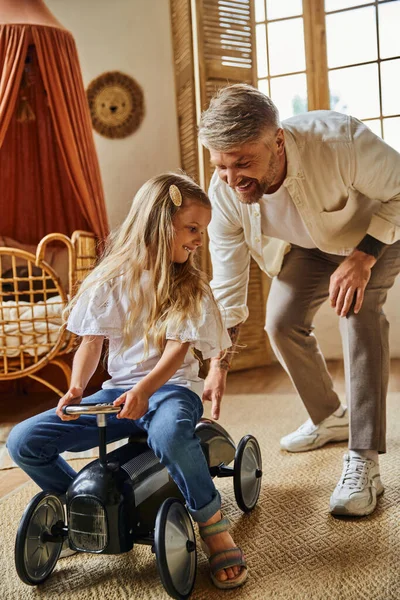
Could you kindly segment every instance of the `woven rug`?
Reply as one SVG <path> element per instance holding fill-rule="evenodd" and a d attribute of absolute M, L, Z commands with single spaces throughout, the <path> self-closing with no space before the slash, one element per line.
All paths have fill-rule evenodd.
<path fill-rule="evenodd" d="M 234 538 L 246 553 L 250 576 L 244 587 L 236 591 L 226 592 L 216 590 L 210 581 L 205 557 L 199 552 L 198 571 L 193 600 L 235 599 L 242 600 L 400 600 L 400 394 L 390 394 L 388 401 L 388 454 L 381 458 L 381 473 L 386 489 L 374 514 L 364 519 L 335 519 L 328 513 L 329 497 L 340 475 L 345 444 L 331 445 L 313 452 L 291 455 L 279 451 L 279 437 L 299 425 L 305 418 L 305 411 L 294 395 L 230 395 L 225 398 L 221 422 L 237 442 L 246 433 L 255 434 L 262 448 L 264 477 L 259 503 L 251 515 L 243 515 L 235 503 L 232 481 L 226 478 L 216 482 L 223 496 L 225 513 L 231 519 Z M 0 599 L 5 600 L 53 600 L 57 597 L 67 600 L 133 600 L 169 599 L 158 578 L 155 558 L 148 547 L 136 546 L 128 554 L 115 556 L 76 555 L 58 562 L 51 577 L 38 588 L 26 586 L 17 577 L 14 566 L 13 551 L 16 529 L 25 506 L 37 491 L 36 486 L 28 482 L 0 502 Z M 84 461 L 73 461 L 79 469 Z"/>

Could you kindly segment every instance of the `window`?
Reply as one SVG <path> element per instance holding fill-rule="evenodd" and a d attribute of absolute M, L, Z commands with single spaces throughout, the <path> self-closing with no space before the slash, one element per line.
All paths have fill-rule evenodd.
<path fill-rule="evenodd" d="M 308 105 L 303 17 L 302 0 L 255 0 L 257 75 L 259 89 L 272 98 L 279 108 L 281 117 L 285 118 L 308 110 Z"/>
<path fill-rule="evenodd" d="M 400 21 L 400 0 L 302 0 L 254 0 L 256 28 L 257 81 L 259 89 L 271 96 L 280 110 L 282 119 L 307 110 L 326 108 L 353 115 L 366 123 L 377 134 L 400 152 L 400 104 L 397 91 L 400 78 L 400 37 L 397 29 Z"/>
<path fill-rule="evenodd" d="M 376 134 L 381 136 L 400 152 L 400 103 L 398 99 L 398 92 L 400 76 L 400 38 L 398 34 L 398 28 L 400 21 L 400 4 L 398 0 L 367 2 L 348 0 L 325 0 L 326 18 L 328 70 L 330 97 L 330 108 L 356 116 L 365 122 Z M 342 40 L 352 40 L 344 45 Z"/>

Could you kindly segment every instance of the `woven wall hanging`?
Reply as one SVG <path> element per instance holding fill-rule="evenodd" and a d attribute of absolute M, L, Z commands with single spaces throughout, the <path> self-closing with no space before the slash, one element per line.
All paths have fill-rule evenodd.
<path fill-rule="evenodd" d="M 141 88 L 133 78 L 117 71 L 104 73 L 92 81 L 87 88 L 87 95 L 93 127 L 100 134 L 108 138 L 124 138 L 136 131 L 142 122 L 144 115 L 144 96 Z"/>

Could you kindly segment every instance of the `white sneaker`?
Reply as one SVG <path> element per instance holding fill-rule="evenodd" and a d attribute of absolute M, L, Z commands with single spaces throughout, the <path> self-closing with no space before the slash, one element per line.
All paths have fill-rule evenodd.
<path fill-rule="evenodd" d="M 321 447 L 330 442 L 336 442 L 348 440 L 349 434 L 349 421 L 347 407 L 343 407 L 343 413 L 340 417 L 333 414 L 317 425 L 316 425 L 309 419 L 295 431 L 281 438 L 280 443 L 281 449 L 291 452 L 299 452 L 313 450 Z"/>
<path fill-rule="evenodd" d="M 379 465 L 374 461 L 370 459 L 359 457 L 350 457 L 347 453 L 344 457 L 344 463 L 342 475 L 330 499 L 330 512 L 336 515 L 359 516 L 363 516 L 371 514 L 375 509 L 377 501 L 377 496 L 383 493 L 384 488 L 380 478 Z"/>

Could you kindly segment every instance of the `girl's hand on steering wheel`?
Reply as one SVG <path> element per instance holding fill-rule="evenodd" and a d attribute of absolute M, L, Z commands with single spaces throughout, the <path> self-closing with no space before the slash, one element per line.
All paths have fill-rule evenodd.
<path fill-rule="evenodd" d="M 77 387 L 71 387 L 68 391 L 59 401 L 56 409 L 56 413 L 62 421 L 66 421 L 78 419 L 80 415 L 68 415 L 64 414 L 62 410 L 64 406 L 81 404 L 80 403 L 82 399 L 83 392 L 83 388 Z"/>
<path fill-rule="evenodd" d="M 136 420 L 145 415 L 148 410 L 148 404 L 149 396 L 146 392 L 141 391 L 135 386 L 134 388 L 124 393 L 112 403 L 115 407 L 124 404 L 124 406 L 121 412 L 117 414 L 117 418 L 121 419 L 124 418 Z"/>

